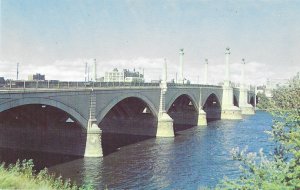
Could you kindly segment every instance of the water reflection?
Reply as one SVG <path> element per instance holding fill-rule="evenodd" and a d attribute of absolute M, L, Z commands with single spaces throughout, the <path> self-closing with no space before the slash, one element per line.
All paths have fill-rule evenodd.
<path fill-rule="evenodd" d="M 240 163 L 232 160 L 229 151 L 234 147 L 241 146 L 239 147 L 249 146 L 249 150 L 258 151 L 261 146 L 268 152 L 272 150 L 273 146 L 268 140 L 268 136 L 263 131 L 270 129 L 271 123 L 271 116 L 264 112 L 258 112 L 256 115 L 247 117 L 240 121 L 214 121 L 209 123 L 207 127 L 194 127 L 183 130 L 176 130 L 176 138 L 151 138 L 118 148 L 108 154 L 103 158 L 82 158 L 56 165 L 49 168 L 50 171 L 61 175 L 66 178 L 70 178 L 80 184 L 91 181 L 100 189 L 107 187 L 111 189 L 197 189 L 204 186 L 214 186 L 225 175 L 229 177 L 234 177 L 239 174 L 238 167 Z M 112 138 L 117 140 L 117 137 Z"/>

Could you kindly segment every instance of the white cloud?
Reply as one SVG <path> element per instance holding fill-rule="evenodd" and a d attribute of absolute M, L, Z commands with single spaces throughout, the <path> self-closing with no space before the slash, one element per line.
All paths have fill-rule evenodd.
<path fill-rule="evenodd" d="M 254 84 L 256 85 L 265 83 L 267 78 L 271 78 L 274 74 L 271 69 L 267 64 L 261 63 L 255 61 L 251 61 L 246 63 L 245 68 L 245 82 L 248 84 Z M 217 84 L 225 80 L 225 63 L 221 64 L 210 64 L 209 62 L 208 69 L 208 82 L 211 84 Z M 199 81 L 201 83 L 205 82 L 204 81 L 204 64 L 203 64 L 197 68 L 188 68 L 186 72 L 185 76 L 195 83 Z M 237 83 L 241 82 L 241 71 L 242 67 L 241 62 L 232 62 L 234 63 L 230 63 L 230 80 L 233 82 Z"/>
<path fill-rule="evenodd" d="M 79 58 L 72 60 L 57 60 L 50 64 L 46 65 L 26 65 L 20 64 L 19 71 L 19 79 L 23 80 L 28 78 L 28 75 L 38 73 L 45 74 L 47 79 L 51 80 L 72 81 L 83 81 L 85 77 L 85 63 L 88 63 L 90 72 L 90 78 L 94 78 L 94 59 Z M 121 70 L 126 69 L 135 70 L 142 73 L 144 71 L 146 81 L 156 80 L 161 79 L 164 60 L 164 58 L 155 58 L 135 57 L 137 58 L 125 59 L 97 60 L 97 77 L 105 76 L 104 75 L 106 71 L 110 71 L 116 68 Z M 247 84 L 253 84 L 257 85 L 265 83 L 267 79 L 282 78 L 286 79 L 296 74 L 298 68 L 294 67 L 289 67 L 282 75 L 278 75 L 278 73 L 273 72 L 273 68 L 267 64 L 254 61 L 246 62 L 245 69 L 245 78 Z M 192 81 L 192 83 L 204 83 L 204 64 L 193 67 L 184 64 L 184 77 Z M 211 84 L 217 84 L 225 79 L 225 64 L 209 64 L 208 69 L 208 82 Z M 16 79 L 16 62 L 12 61 L 0 61 L 0 76 L 4 76 L 6 78 Z M 237 62 L 230 63 L 230 77 L 232 81 L 237 83 L 241 81 L 241 63 Z M 178 73 L 179 63 L 173 63 L 167 60 L 168 68 L 168 80 L 176 79 L 176 74 Z"/>
<path fill-rule="evenodd" d="M 74 81 L 83 81 L 85 78 L 85 64 L 88 63 L 89 73 L 90 78 L 94 78 L 94 59 L 79 58 L 72 60 L 57 60 L 50 64 L 46 65 L 25 65 L 20 64 L 19 71 L 19 79 L 23 80 L 28 78 L 28 75 L 38 73 L 45 74 L 47 79 L 51 80 Z M 127 59 L 118 59 L 106 61 L 101 61 L 97 60 L 97 77 L 105 76 L 104 75 L 106 71 L 111 71 L 115 68 L 120 70 L 125 69 L 135 70 L 142 73 L 144 69 L 145 76 L 147 81 L 159 79 L 161 77 L 164 60 L 163 58 L 150 59 L 142 57 Z M 5 78 L 16 79 L 16 63 L 9 61 L 0 61 L 0 76 L 4 76 Z"/>

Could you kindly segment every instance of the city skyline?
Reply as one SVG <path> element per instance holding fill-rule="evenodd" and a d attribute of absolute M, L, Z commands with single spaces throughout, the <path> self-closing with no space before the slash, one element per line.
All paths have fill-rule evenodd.
<path fill-rule="evenodd" d="M 92 69 L 93 59 L 97 59 L 98 69 L 97 76 L 104 76 L 104 71 L 110 71 L 114 68 L 123 69 L 140 70 L 144 69 L 146 80 L 160 79 L 165 57 L 168 63 L 168 79 L 174 79 L 179 66 L 179 49 L 184 47 L 184 76 L 195 83 L 204 81 L 204 75 L 205 59 L 208 58 L 208 82 L 213 83 L 224 81 L 225 63 L 225 49 L 228 45 L 231 49 L 230 61 L 231 79 L 235 82 L 240 79 L 242 58 L 246 59 L 246 76 L 248 83 L 257 84 L 265 82 L 267 78 L 289 78 L 298 72 L 300 57 L 297 51 L 300 47 L 300 27 L 297 23 L 300 17 L 300 2 L 292 1 L 288 2 L 280 1 L 260 1 L 256 2 L 248 1 L 157 1 L 53 1 L 49 2 L 33 0 L 24 1 L 10 0 L 1 0 L 1 35 L 0 76 L 16 79 L 17 63 L 20 63 L 19 74 L 19 79 L 27 79 L 28 74 L 39 73 L 45 74 L 47 79 L 70 80 L 84 80 L 85 62 L 89 62 Z"/>

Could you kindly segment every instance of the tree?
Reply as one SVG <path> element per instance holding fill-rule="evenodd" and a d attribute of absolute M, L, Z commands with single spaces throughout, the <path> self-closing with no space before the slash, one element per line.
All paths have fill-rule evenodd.
<path fill-rule="evenodd" d="M 260 109 L 265 110 L 269 108 L 270 106 L 270 99 L 267 97 L 266 96 L 264 93 L 259 93 L 257 94 L 258 100 L 257 108 L 258 107 Z"/>
<path fill-rule="evenodd" d="M 281 87 L 273 92 L 273 97 L 269 104 L 268 111 L 274 116 L 274 123 L 271 131 L 268 132 L 275 143 L 275 149 L 273 154 L 269 157 L 266 156 L 261 149 L 258 153 L 246 153 L 246 149 L 241 151 L 237 148 L 233 149 L 232 152 L 233 158 L 242 162 L 241 170 L 242 172 L 238 179 L 230 180 L 225 178 L 217 187 L 217 189 L 278 189 L 282 190 L 287 189 L 300 189 L 300 82 L 299 75 L 291 79 L 288 86 Z"/>

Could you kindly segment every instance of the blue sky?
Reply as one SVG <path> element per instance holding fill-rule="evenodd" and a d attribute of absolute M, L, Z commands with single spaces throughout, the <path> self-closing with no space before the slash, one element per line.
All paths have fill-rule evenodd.
<path fill-rule="evenodd" d="M 120 68 L 139 69 L 144 68 L 148 80 L 160 78 L 163 58 L 168 58 L 169 78 L 173 78 L 178 70 L 179 62 L 178 52 L 180 48 L 185 48 L 184 67 L 184 75 L 195 82 L 203 81 L 204 59 L 209 58 L 209 74 L 211 82 L 223 81 L 224 65 L 224 51 L 227 46 L 231 47 L 232 53 L 230 58 L 232 80 L 238 80 L 240 75 L 240 59 L 245 58 L 247 62 L 247 76 L 250 83 L 261 83 L 267 78 L 287 78 L 299 71 L 300 53 L 300 1 L 236 1 L 156 0 L 114 0 L 110 1 L 74 0 L 1 0 L 1 38 L 0 75 L 9 78 L 16 78 L 16 62 L 20 62 L 20 77 L 25 79 L 29 74 L 38 72 L 46 74 L 46 78 L 65 80 L 84 80 L 84 62 L 92 63 L 91 59 L 96 58 L 98 63 L 98 76 L 115 67 Z"/>

